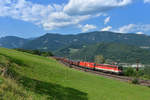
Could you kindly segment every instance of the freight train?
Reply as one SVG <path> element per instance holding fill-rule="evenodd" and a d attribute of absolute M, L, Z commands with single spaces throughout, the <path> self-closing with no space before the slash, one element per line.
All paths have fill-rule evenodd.
<path fill-rule="evenodd" d="M 123 67 L 118 65 L 114 65 L 104 64 L 97 64 L 92 62 L 80 61 L 75 61 L 64 58 L 58 57 L 54 57 L 55 59 L 61 61 L 70 65 L 74 65 L 80 67 L 87 68 L 88 69 L 100 71 L 114 73 L 119 74 L 123 74 Z"/>

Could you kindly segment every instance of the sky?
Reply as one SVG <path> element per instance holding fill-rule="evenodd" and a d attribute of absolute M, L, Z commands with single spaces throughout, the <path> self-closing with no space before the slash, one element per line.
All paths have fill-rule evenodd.
<path fill-rule="evenodd" d="M 150 0 L 0 0 L 0 37 L 9 36 L 17 36 L 25 38 L 37 37 L 48 33 L 72 34 L 74 34 L 94 31 L 111 31 L 121 33 L 130 33 L 143 34 L 150 35 Z"/>

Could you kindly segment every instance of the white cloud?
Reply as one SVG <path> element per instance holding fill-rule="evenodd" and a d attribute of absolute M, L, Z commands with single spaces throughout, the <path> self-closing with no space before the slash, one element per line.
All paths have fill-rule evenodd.
<path fill-rule="evenodd" d="M 66 14 L 62 12 L 55 12 L 50 15 L 49 16 L 48 20 L 46 20 L 43 24 L 44 28 L 47 30 L 51 30 L 56 28 L 67 27 L 65 26 L 75 25 L 81 22 L 82 21 L 87 19 L 91 17 L 89 16 L 79 16 L 73 17 L 75 16 L 69 16 Z"/>
<path fill-rule="evenodd" d="M 100 30 L 103 31 L 110 31 L 112 28 L 112 26 L 108 26 L 102 29 Z"/>
<path fill-rule="evenodd" d="M 97 13 L 106 11 L 111 9 L 117 7 L 125 6 L 131 3 L 133 1 L 131 0 L 70 0 L 68 4 L 64 7 L 64 10 L 67 14 L 72 15 L 85 15 Z"/>
<path fill-rule="evenodd" d="M 128 24 L 130 25 L 126 25 L 121 27 L 117 30 L 115 31 L 122 33 L 127 33 L 134 30 L 132 29 L 135 29 L 135 24 Z"/>
<path fill-rule="evenodd" d="M 23 0 L 3 0 L 3 2 L 0 2 L 0 17 L 6 17 L 6 16 L 11 18 L 25 21 L 30 22 L 43 27 L 44 29 L 48 30 L 52 30 L 57 28 L 69 26 L 77 24 L 84 20 L 85 20 L 91 17 L 90 15 L 76 16 L 70 16 L 63 12 L 64 5 L 59 5 L 55 4 L 47 5 L 36 4 L 29 1 Z"/>
<path fill-rule="evenodd" d="M 121 27 L 116 30 L 113 30 L 113 31 L 121 33 L 138 33 L 139 34 L 144 33 L 150 31 L 150 24 L 127 24 L 129 25 L 125 25 Z"/>
<path fill-rule="evenodd" d="M 110 16 L 108 17 L 104 20 L 104 24 L 107 24 L 110 20 L 111 17 Z"/>
<path fill-rule="evenodd" d="M 3 37 L 7 36 L 10 35 L 5 32 L 1 32 L 0 34 L 0 38 Z"/>
<path fill-rule="evenodd" d="M 84 25 L 78 25 L 79 28 L 81 28 L 82 32 L 86 32 L 90 30 L 96 29 L 97 27 L 93 25 L 85 24 L 87 25 L 82 26 Z"/>
<path fill-rule="evenodd" d="M 144 3 L 150 3 L 150 0 L 144 0 Z"/>
<path fill-rule="evenodd" d="M 45 29 L 48 30 L 53 30 L 59 28 L 80 24 L 81 22 L 90 18 L 95 18 L 93 17 L 101 16 L 104 10 L 105 11 L 111 9 L 111 8 L 124 6 L 130 3 L 131 3 L 132 0 L 69 0 L 68 4 L 64 5 L 63 3 L 62 5 L 54 4 L 45 5 L 33 3 L 31 1 L 27 0 L 4 0 L 0 2 L 0 17 L 9 17 L 15 19 L 21 20 L 23 21 L 30 22 L 36 25 L 41 26 Z M 87 24 L 85 28 L 94 28 Z M 110 19 L 109 16 L 105 23 L 108 23 Z M 70 13 L 73 13 L 77 16 L 75 16 L 72 14 Z"/>
<path fill-rule="evenodd" d="M 135 33 L 140 35 L 141 34 L 145 34 L 142 32 L 137 32 Z"/>

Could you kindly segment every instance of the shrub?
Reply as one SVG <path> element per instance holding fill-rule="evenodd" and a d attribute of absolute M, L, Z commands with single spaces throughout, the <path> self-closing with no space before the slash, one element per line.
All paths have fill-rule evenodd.
<path fill-rule="evenodd" d="M 132 81 L 133 84 L 139 84 L 139 79 L 138 78 L 134 78 Z"/>
<path fill-rule="evenodd" d="M 135 76 L 139 77 L 144 76 L 144 70 L 140 70 L 136 73 L 137 75 Z"/>
<path fill-rule="evenodd" d="M 150 79 L 150 66 L 145 66 L 143 73 L 144 71 L 144 77 Z"/>
<path fill-rule="evenodd" d="M 136 72 L 134 68 L 130 67 L 126 68 L 124 68 L 124 75 L 129 76 L 136 76 L 137 73 Z"/>

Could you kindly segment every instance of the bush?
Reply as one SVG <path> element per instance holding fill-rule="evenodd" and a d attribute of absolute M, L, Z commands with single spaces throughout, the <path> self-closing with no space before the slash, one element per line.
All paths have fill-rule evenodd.
<path fill-rule="evenodd" d="M 139 82 L 138 78 L 134 78 L 132 81 L 133 84 L 139 84 Z"/>
<path fill-rule="evenodd" d="M 144 71 L 144 77 L 150 79 L 150 66 L 145 66 L 143 73 Z"/>
<path fill-rule="evenodd" d="M 127 76 L 136 76 L 137 73 L 136 72 L 134 68 L 130 67 L 126 68 L 124 68 L 124 75 Z"/>
<path fill-rule="evenodd" d="M 142 69 L 137 72 L 137 77 L 145 76 L 144 75 L 144 69 L 143 71 Z"/>

